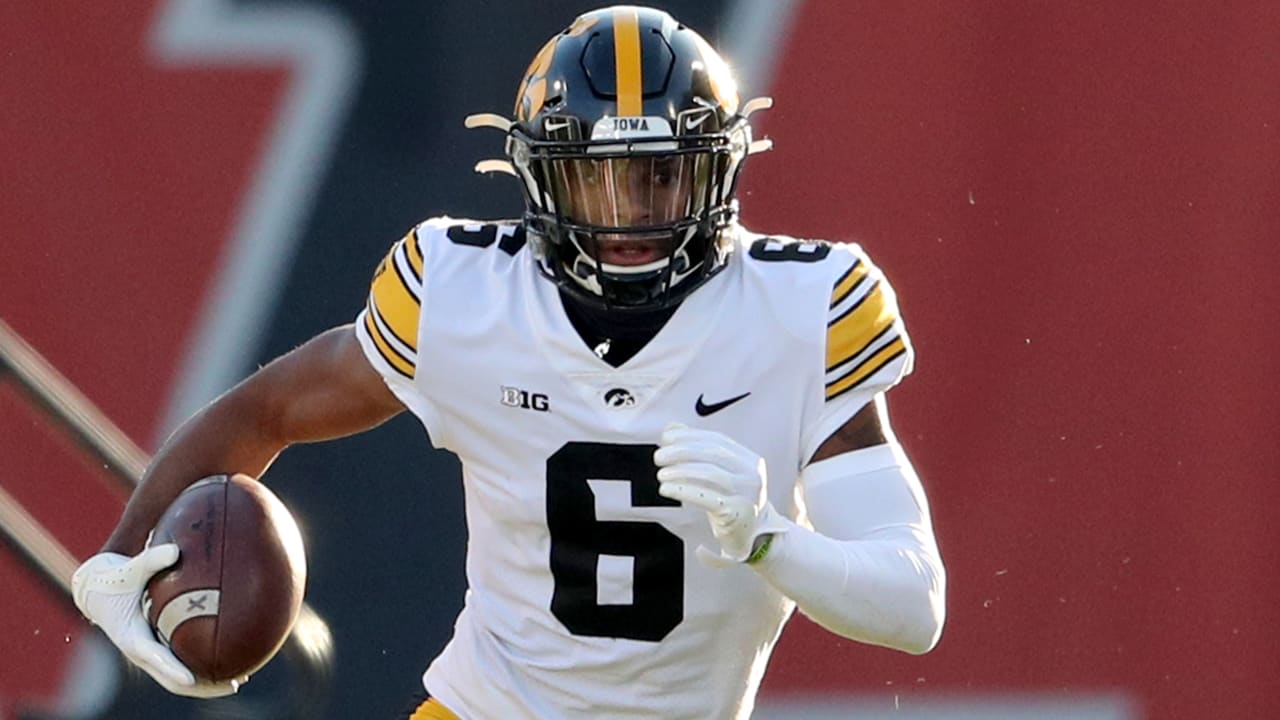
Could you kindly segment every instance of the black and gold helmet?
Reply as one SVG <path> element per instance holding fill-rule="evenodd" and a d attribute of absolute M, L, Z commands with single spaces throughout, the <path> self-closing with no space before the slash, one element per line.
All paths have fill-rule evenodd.
<path fill-rule="evenodd" d="M 534 58 L 518 90 L 513 121 L 490 115 L 471 116 L 468 126 L 494 126 L 506 130 L 508 163 L 492 160 L 477 166 L 480 171 L 502 169 L 521 179 L 526 201 L 525 221 L 543 272 L 577 297 L 610 309 L 655 309 L 676 303 L 724 267 L 731 245 L 725 230 L 736 222 L 737 205 L 734 194 L 742 162 L 749 153 L 769 148 L 767 141 L 752 142 L 748 113 L 771 104 L 767 98 L 740 105 L 736 84 L 726 63 L 699 34 L 657 9 L 621 5 L 584 14 L 546 44 Z"/>

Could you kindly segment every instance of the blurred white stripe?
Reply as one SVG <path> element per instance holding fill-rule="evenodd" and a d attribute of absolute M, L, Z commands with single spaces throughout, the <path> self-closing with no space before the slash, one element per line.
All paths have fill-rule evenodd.
<path fill-rule="evenodd" d="M 719 41 L 719 50 L 733 68 L 735 77 L 738 81 L 740 93 L 744 100 L 770 93 L 778 55 L 783 48 L 793 20 L 803 0 L 737 0 L 730 7 Z"/>
<path fill-rule="evenodd" d="M 359 77 L 362 61 L 357 32 L 346 19 L 333 12 L 310 6 L 242 7 L 226 0 L 169 0 L 152 29 L 151 50 L 162 65 L 207 67 L 284 64 L 290 69 L 289 85 L 239 211 L 197 329 L 189 345 L 177 386 L 159 433 L 162 439 L 187 416 L 241 379 L 247 371 L 277 302 L 320 183 L 324 177 Z"/>

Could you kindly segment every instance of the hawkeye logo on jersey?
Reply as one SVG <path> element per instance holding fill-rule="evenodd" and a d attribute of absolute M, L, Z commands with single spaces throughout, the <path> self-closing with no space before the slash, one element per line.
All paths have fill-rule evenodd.
<path fill-rule="evenodd" d="M 540 393 L 531 393 L 525 390 L 509 386 L 502 386 L 501 403 L 506 406 L 543 412 L 549 412 L 549 400 L 547 395 Z"/>
<path fill-rule="evenodd" d="M 610 408 L 617 409 L 634 407 L 637 403 L 637 399 L 633 393 L 625 388 L 616 387 L 607 391 L 603 397 L 606 406 Z"/>

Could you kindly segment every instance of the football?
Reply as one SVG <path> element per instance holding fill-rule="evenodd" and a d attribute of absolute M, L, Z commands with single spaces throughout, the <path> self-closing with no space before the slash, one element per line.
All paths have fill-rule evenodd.
<path fill-rule="evenodd" d="M 247 475 L 212 476 L 194 483 L 176 498 L 157 523 L 148 545 L 175 543 L 181 548 L 178 563 L 151 578 L 144 595 L 144 608 L 154 632 L 200 680 L 222 681 L 248 675 L 265 665 L 283 645 L 300 611 L 304 593 L 306 566 L 301 534 L 294 519 L 282 502 L 261 483 Z"/>

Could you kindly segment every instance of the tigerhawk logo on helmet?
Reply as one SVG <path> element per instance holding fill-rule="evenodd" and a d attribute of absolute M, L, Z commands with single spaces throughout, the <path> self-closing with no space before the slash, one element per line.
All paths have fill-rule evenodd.
<path fill-rule="evenodd" d="M 768 97 L 741 103 L 727 64 L 701 36 L 660 10 L 617 6 L 584 14 L 543 46 L 530 65 L 517 94 L 513 120 L 487 112 L 467 117 L 467 127 L 494 127 L 506 133 L 506 160 L 485 160 L 476 165 L 477 172 L 504 172 L 520 179 L 526 203 L 524 221 L 542 272 L 579 300 L 612 310 L 653 310 L 677 303 L 724 267 L 731 246 L 729 230 L 737 223 L 738 207 L 734 194 L 744 158 L 772 147 L 769 140 L 753 140 L 748 115 L 773 104 Z"/>

